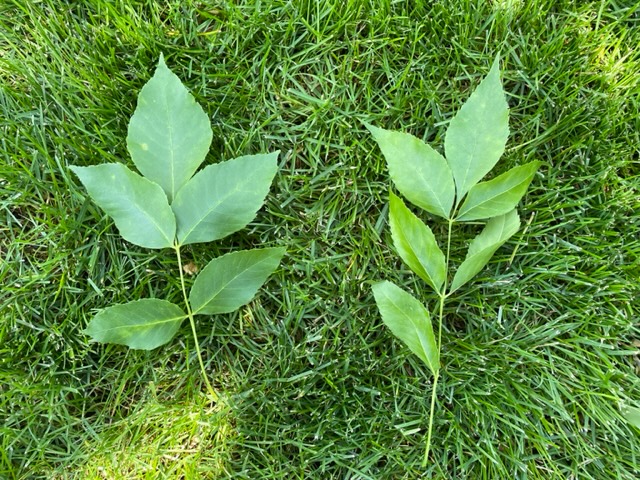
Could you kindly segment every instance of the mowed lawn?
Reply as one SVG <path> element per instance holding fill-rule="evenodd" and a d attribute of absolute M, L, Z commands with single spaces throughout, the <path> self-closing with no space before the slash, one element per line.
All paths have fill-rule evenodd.
<path fill-rule="evenodd" d="M 4 0 L 0 5 L 0 465 L 1 479 L 601 479 L 640 479 L 640 431 L 625 421 L 626 407 L 640 407 L 640 4 L 634 0 L 250 1 L 172 0 Z M 68 166 L 120 162 L 132 166 L 124 141 L 139 91 L 153 73 L 161 52 L 211 119 L 214 137 L 207 164 L 247 154 L 280 150 L 279 169 L 264 207 L 249 227 L 219 242 L 185 247 L 182 260 L 200 267 L 227 251 L 281 245 L 288 250 L 280 266 L 252 302 L 235 313 L 198 318 L 199 344 L 219 402 L 210 402 L 202 379 L 188 322 L 170 344 L 149 352 L 89 342 L 82 330 L 100 307 L 153 296 L 182 303 L 175 252 L 139 248 L 122 240 L 111 220 L 92 202 Z M 373 300 L 371 284 L 382 279 L 395 282 L 435 309 L 436 298 L 401 261 L 391 245 L 388 218 L 389 177 L 384 159 L 362 122 L 411 133 L 441 150 L 447 124 L 499 55 L 510 111 L 510 138 L 496 174 L 534 159 L 544 162 L 519 208 L 524 227 L 501 248 L 477 278 L 447 300 L 430 460 L 421 468 L 432 385 L 428 368 L 385 328 Z M 455 232 L 451 260 L 457 266 L 480 226 L 470 225 Z M 447 236 L 443 223 L 424 214 L 440 242 Z"/>

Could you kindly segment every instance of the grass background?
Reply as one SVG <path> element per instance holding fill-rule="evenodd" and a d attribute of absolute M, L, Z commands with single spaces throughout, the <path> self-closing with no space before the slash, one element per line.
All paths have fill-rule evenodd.
<path fill-rule="evenodd" d="M 634 479 L 640 477 L 640 435 L 621 415 L 627 405 L 640 406 L 639 350 L 640 236 L 640 5 L 637 1 L 469 0 L 402 2 L 353 0 L 232 2 L 124 0 L 106 1 L 4 0 L 0 14 L 0 479 L 132 478 L 415 479 Z M 141 87 L 150 78 L 160 52 L 210 115 L 215 135 L 208 161 L 281 149 L 280 170 L 265 206 L 251 227 L 218 243 L 185 250 L 184 258 L 200 266 L 225 251 L 262 245 L 285 245 L 289 251 L 278 271 L 251 304 L 237 313 L 201 320 L 199 339 L 212 380 L 225 399 L 215 406 L 207 403 L 187 324 L 170 345 L 148 353 L 89 343 L 81 331 L 97 308 L 152 295 L 181 302 L 172 251 L 146 251 L 121 241 L 111 221 L 91 202 L 67 166 L 129 160 L 125 145 L 126 129 Z M 500 52 L 511 113 L 509 145 L 497 171 L 535 159 L 545 161 L 519 211 L 527 226 L 508 242 L 474 282 L 450 299 L 447 309 L 432 457 L 426 469 L 420 468 L 430 391 L 429 371 L 383 327 L 369 291 L 372 280 L 392 279 L 433 305 L 435 300 L 401 263 L 390 246 L 386 204 L 390 184 L 382 156 L 360 121 L 410 132 L 441 148 L 446 125 Z M 452 259 L 461 260 L 475 226 L 456 235 Z M 440 239 L 443 233 L 436 220 L 428 219 Z"/>

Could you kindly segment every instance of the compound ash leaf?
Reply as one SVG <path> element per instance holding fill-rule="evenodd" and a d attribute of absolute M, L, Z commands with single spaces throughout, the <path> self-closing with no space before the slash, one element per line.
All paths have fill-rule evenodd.
<path fill-rule="evenodd" d="M 490 218 L 505 214 L 514 209 L 526 192 L 541 162 L 536 161 L 515 167 L 490 181 L 478 183 L 471 188 L 462 206 L 456 219 L 458 221 L 469 221 Z"/>
<path fill-rule="evenodd" d="M 446 275 L 445 256 L 438 246 L 432 230 L 409 210 L 401 199 L 390 192 L 390 227 L 394 245 L 400 256 L 409 267 L 439 294 Z"/>
<path fill-rule="evenodd" d="M 161 56 L 154 75 L 143 87 L 138 97 L 138 104 L 129 124 L 127 140 L 127 146 L 133 161 L 143 175 L 161 186 L 171 203 L 180 189 L 193 175 L 205 158 L 212 140 L 212 130 L 208 116 L 176 75 L 171 72 Z"/>
<path fill-rule="evenodd" d="M 172 205 L 177 221 L 177 240 L 180 245 L 211 241 L 222 238 L 241 229 L 254 219 L 257 212 L 263 204 L 277 170 L 277 159 L 279 151 L 267 154 L 249 155 L 208 166 L 198 173 L 178 192 Z"/>
<path fill-rule="evenodd" d="M 100 311 L 91 321 L 83 333 L 91 336 L 94 341 L 125 345 L 133 349 L 151 350 L 165 344 L 171 340 L 177 332 L 182 322 L 187 316 L 180 307 L 168 301 L 157 299 L 142 299 L 125 304 L 112 306 Z"/>
<path fill-rule="evenodd" d="M 70 166 L 70 169 L 76 174 L 87 190 L 92 199 L 113 219 L 122 237 L 133 244 L 148 248 L 160 249 L 173 246 L 176 230 L 176 224 L 174 215 L 169 205 L 165 194 L 159 185 L 133 172 L 123 165 L 114 163 L 85 167 Z"/>
<path fill-rule="evenodd" d="M 439 370 L 439 351 L 437 347 L 432 325 L 428 311 L 424 307 L 417 299 L 390 281 L 383 281 L 373 285 L 372 289 L 376 303 L 381 314 L 382 320 L 395 336 L 404 342 L 411 351 L 424 361 L 435 376 Z"/>
<path fill-rule="evenodd" d="M 517 232 L 520 226 L 520 222 L 519 217 L 515 209 L 507 214 L 492 218 L 487 224 L 483 230 L 470 244 L 466 258 L 459 267 L 455 275 L 449 292 L 453 292 L 473 278 L 489 261 L 497 249 L 501 246 L 512 236 Z"/>
<path fill-rule="evenodd" d="M 504 151 L 509 132 L 508 123 L 508 106 L 500 79 L 499 64 L 499 58 L 496 58 L 489 73 L 467 100 L 449 124 L 445 136 L 445 155 L 453 173 L 455 181 L 458 204 L 466 193 L 494 167 Z"/>
<path fill-rule="evenodd" d="M 229 313 L 250 302 L 258 290 L 277 267 L 285 252 L 285 248 L 277 247 L 272 248 L 256 249 L 229 253 L 214 259 L 203 269 L 196 279 L 190 292 L 189 300 L 193 314 L 210 314 Z"/>
<path fill-rule="evenodd" d="M 391 131 L 365 124 L 377 142 L 387 162 L 390 176 L 399 192 L 413 204 L 431 213 L 449 219 L 455 196 L 455 188 L 451 170 L 445 159 L 431 147 L 421 140 L 407 133 Z"/>

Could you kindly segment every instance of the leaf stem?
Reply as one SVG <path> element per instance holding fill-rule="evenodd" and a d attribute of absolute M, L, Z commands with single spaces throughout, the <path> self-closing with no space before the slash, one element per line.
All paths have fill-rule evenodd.
<path fill-rule="evenodd" d="M 445 278 L 440 296 L 439 317 L 438 340 L 437 346 L 440 352 L 441 346 L 442 326 L 443 320 L 444 304 L 445 300 L 448 296 L 447 292 L 448 284 L 447 280 L 447 276 L 445 274 Z M 451 238 L 452 226 L 455 220 L 449 220 L 448 223 L 447 242 L 445 262 L 445 272 L 447 272 L 449 267 L 451 244 Z"/>
<path fill-rule="evenodd" d="M 439 376 L 438 372 L 434 376 L 431 398 L 429 420 L 427 436 L 426 444 L 425 453 L 422 464 L 423 469 L 427 465 L 431 442 L 434 414 L 436 394 L 437 387 Z"/>
<path fill-rule="evenodd" d="M 205 368 L 200 349 L 196 330 L 194 316 L 192 311 L 190 305 L 186 291 L 180 252 L 180 245 L 175 245 L 174 247 L 177 257 L 181 287 L 193 336 L 194 337 L 195 347 L 202 375 L 206 385 L 209 394 L 216 403 L 219 398 L 212 386 L 210 382 Z"/>
<path fill-rule="evenodd" d="M 439 368 L 434 375 L 431 398 L 429 419 L 425 452 L 422 464 L 422 468 L 426 467 L 430 450 L 434 416 L 435 404 L 436 395 L 439 377 Z M 438 320 L 438 337 L 437 341 L 438 355 L 439 359 L 442 343 L 442 328 L 444 313 L 444 304 L 447 297 L 447 292 L 448 284 L 446 274 L 445 279 L 440 293 L 439 294 L 440 299 L 439 303 Z M 447 272 L 450 258 L 451 236 L 452 226 L 455 220 L 449 219 L 448 224 L 447 243 L 445 261 L 445 272 Z"/>

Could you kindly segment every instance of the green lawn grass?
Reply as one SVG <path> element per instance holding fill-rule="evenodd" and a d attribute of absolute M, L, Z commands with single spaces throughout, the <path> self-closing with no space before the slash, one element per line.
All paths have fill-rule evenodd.
<path fill-rule="evenodd" d="M 640 433 L 622 419 L 626 405 L 640 406 L 639 348 L 640 334 L 640 2 L 629 0 L 454 0 L 427 2 L 356 0 L 299 1 L 5 0 L 0 13 L 0 479 L 232 478 L 237 479 L 635 479 L 640 477 Z M 210 115 L 215 136 L 208 162 L 281 149 L 280 169 L 266 205 L 249 228 L 219 243 L 186 249 L 184 257 L 200 266 L 228 250 L 264 244 L 287 246 L 287 257 L 254 301 L 237 313 L 199 320 L 200 343 L 212 381 L 223 397 L 217 405 L 208 404 L 187 324 L 171 344 L 150 353 L 90 343 L 80 331 L 98 308 L 152 295 L 180 302 L 173 252 L 144 250 L 122 241 L 110 220 L 90 200 L 67 166 L 129 160 L 125 133 L 140 88 L 150 78 L 160 52 Z M 475 281 L 449 300 L 443 334 L 442 368 L 430 463 L 421 469 L 431 388 L 429 370 L 383 327 L 369 288 L 373 280 L 392 279 L 432 305 L 435 301 L 392 251 L 386 213 L 390 182 L 382 156 L 361 122 L 410 132 L 441 148 L 446 125 L 499 52 L 511 111 L 509 145 L 498 170 L 536 159 L 545 162 L 519 209 L 526 226 L 503 247 Z M 453 243 L 453 259 L 460 260 L 477 229 L 472 225 Z M 428 220 L 441 240 L 443 231 L 434 218 Z"/>

